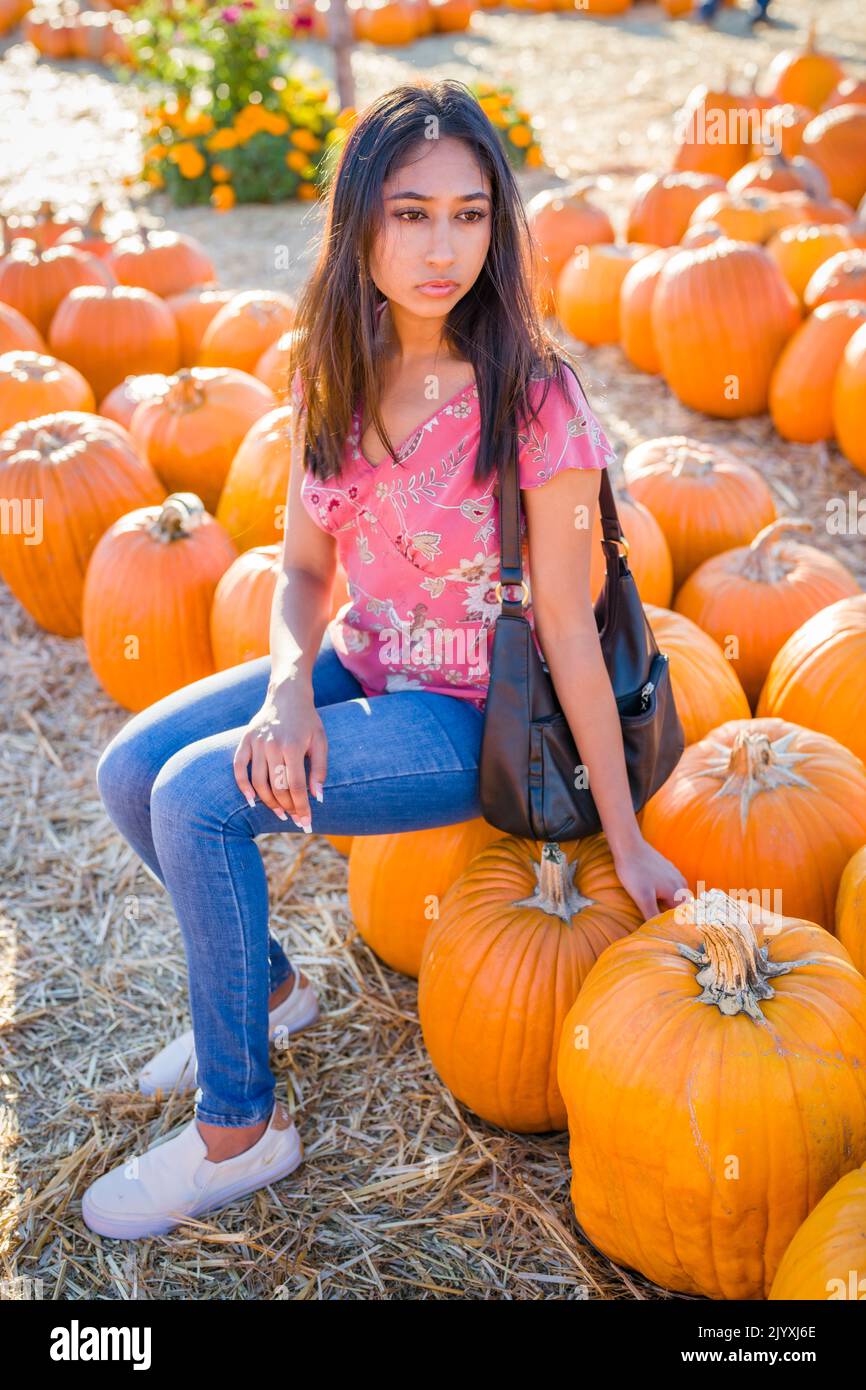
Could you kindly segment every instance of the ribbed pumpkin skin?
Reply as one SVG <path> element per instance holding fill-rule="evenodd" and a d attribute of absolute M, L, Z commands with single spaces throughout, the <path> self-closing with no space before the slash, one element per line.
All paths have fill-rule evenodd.
<path fill-rule="evenodd" d="M 620 298 L 620 318 L 621 346 L 628 359 L 641 370 L 649 374 L 658 374 L 661 368 L 652 328 L 652 302 L 661 269 L 675 252 L 675 248 L 665 247 L 638 260 L 628 271 L 622 283 Z"/>
<path fill-rule="evenodd" d="M 749 546 L 733 548 L 702 563 L 675 594 L 673 608 L 689 617 L 713 637 L 728 655 L 754 709 L 774 657 L 791 634 L 815 613 L 838 600 L 862 592 L 855 578 L 838 560 L 813 546 L 803 545 L 785 535 L 786 529 L 806 528 L 802 522 L 780 518 L 758 533 Z M 734 637 L 739 649 L 727 647 Z"/>
<path fill-rule="evenodd" d="M 559 274 L 577 246 L 587 246 L 599 243 L 612 243 L 615 238 L 613 226 L 606 212 L 591 202 L 580 183 L 551 190 L 544 190 L 533 197 L 527 205 L 527 220 L 539 254 L 542 288 L 550 300 Z"/>
<path fill-rule="evenodd" d="M 674 255 L 660 273 L 653 301 L 652 318 L 654 335 L 664 377 L 677 397 L 688 406 L 722 418 L 739 418 L 766 410 L 770 374 L 781 349 L 800 321 L 798 301 L 773 261 L 759 246 L 724 239 Z"/>
<path fill-rule="evenodd" d="M 32 352 L 11 352 L 0 355 L 0 433 L 21 422 L 48 414 L 65 411 L 93 413 L 95 408 L 93 393 L 86 379 L 73 367 L 47 354 Z"/>
<path fill-rule="evenodd" d="M 774 963 L 799 961 L 794 970 L 771 980 L 774 997 L 759 1001 L 765 1024 L 742 1012 L 729 1016 L 702 1000 L 696 965 L 678 953 L 677 942 L 699 951 L 704 941 L 687 906 L 658 915 L 606 951 L 588 977 L 562 1028 L 557 1077 L 568 1108 L 573 1206 L 582 1230 L 608 1257 L 671 1290 L 729 1300 L 765 1298 L 788 1243 L 812 1206 L 850 1167 L 866 1158 L 866 985 L 837 941 L 809 922 L 778 918 L 766 935 L 755 921 L 755 933 Z"/>
<path fill-rule="evenodd" d="M 802 152 L 816 163 L 828 177 L 832 195 L 842 199 L 855 209 L 866 192 L 866 107 L 854 103 L 835 107 L 815 117 L 803 131 Z"/>
<path fill-rule="evenodd" d="M 851 855 L 866 841 L 866 768 L 857 757 L 831 737 L 775 717 L 728 721 L 686 748 L 674 772 L 643 809 L 640 828 L 647 841 L 676 864 L 695 893 L 701 881 L 730 893 L 742 890 L 781 895 L 781 908 L 833 931 L 836 897 L 842 873 Z"/>
<path fill-rule="evenodd" d="M 0 301 L 0 354 L 12 351 L 23 351 L 44 352 L 46 346 L 43 337 L 31 322 L 16 308 Z"/>
<path fill-rule="evenodd" d="M 132 438 L 170 491 L 193 491 L 202 499 L 208 512 L 215 512 L 232 460 L 252 425 L 275 407 L 273 395 L 264 384 L 247 373 L 233 369 L 197 368 L 181 369 L 165 394 L 140 402 L 129 425 Z"/>
<path fill-rule="evenodd" d="M 147 290 L 125 286 L 108 288 L 86 287 L 75 289 L 62 300 L 51 323 L 48 337 L 51 353 L 75 366 L 90 382 L 97 400 L 101 400 L 129 374 L 173 373 L 179 364 L 180 347 L 175 320 L 163 301 Z"/>
<path fill-rule="evenodd" d="M 749 719 L 750 711 L 748 701 L 730 662 L 726 660 L 718 644 L 689 619 L 666 608 L 644 603 L 645 612 L 660 649 L 670 656 L 670 676 L 676 707 L 683 726 L 686 745 L 699 741 L 715 728 L 731 719 Z"/>
<path fill-rule="evenodd" d="M 849 250 L 838 252 L 822 264 L 812 275 L 804 293 L 804 302 L 807 309 L 815 310 L 821 304 L 838 300 L 866 300 L 866 249 L 855 247 Z"/>
<path fill-rule="evenodd" d="M 833 737 L 866 763 L 866 594 L 861 593 L 838 601 L 822 609 L 799 627 L 783 645 L 772 662 L 757 705 L 757 715 L 778 717 Z"/>
<path fill-rule="evenodd" d="M 844 224 L 795 224 L 783 228 L 767 242 L 767 252 L 776 262 L 793 291 L 802 302 L 808 283 L 817 268 L 833 255 L 854 248 L 854 239 Z"/>
<path fill-rule="evenodd" d="M 784 439 L 807 443 L 831 439 L 834 433 L 833 400 L 836 376 L 849 340 L 866 321 L 866 302 L 841 300 L 823 303 L 803 322 L 785 346 L 775 366 L 770 384 L 769 407 L 775 428 Z"/>
<path fill-rule="evenodd" d="M 97 257 L 81 252 L 70 246 L 56 247 L 30 254 L 22 252 L 0 258 L 0 300 L 16 309 L 26 317 L 42 335 L 46 335 L 59 303 L 74 289 L 80 286 L 108 287 L 114 284 L 115 278 L 108 267 Z"/>
<path fill-rule="evenodd" d="M 629 544 L 628 562 L 642 600 L 664 606 L 670 603 L 673 591 L 673 568 L 669 549 L 661 528 L 652 513 L 622 487 L 616 490 L 616 505 L 624 534 Z M 600 516 L 596 509 L 592 527 L 590 578 L 591 593 L 596 597 L 600 592 L 605 578 L 605 558 L 601 543 L 602 535 Z"/>
<path fill-rule="evenodd" d="M 0 531 L 0 573 L 17 599 L 41 628 L 64 637 L 80 636 L 83 585 L 88 561 L 102 534 L 124 513 L 164 498 L 165 490 L 157 477 L 137 453 L 128 434 L 118 425 L 86 412 L 65 411 L 32 419 L 10 429 L 0 439 L 0 500 L 42 499 L 42 543 L 28 544 L 24 535 Z"/>
<path fill-rule="evenodd" d="M 235 294 L 215 315 L 203 333 L 198 358 L 199 366 L 230 367 L 252 374 L 264 351 L 284 333 L 293 327 L 295 318 L 295 302 L 290 296 L 279 291 L 256 290 Z"/>
<path fill-rule="evenodd" d="M 866 1298 L 866 1163 L 859 1168 L 846 1174 L 825 1194 L 798 1230 L 781 1261 L 768 1296 L 770 1301 L 821 1301 Z"/>
<path fill-rule="evenodd" d="M 726 550 L 751 541 L 757 531 L 777 517 L 773 494 L 759 472 L 713 445 L 683 435 L 654 438 L 632 448 L 624 458 L 623 469 L 630 493 L 653 513 L 665 536 L 672 557 L 674 590 L 678 590 L 692 572 L 707 559 Z"/>
<path fill-rule="evenodd" d="M 861 974 L 866 975 L 866 844 L 849 859 L 841 878 L 835 906 L 835 933 L 848 951 Z"/>
<path fill-rule="evenodd" d="M 204 246 L 195 237 L 169 230 L 158 229 L 132 235 L 118 241 L 112 251 L 110 264 L 119 283 L 146 288 L 162 298 L 183 293 L 192 287 L 215 279 L 215 267 Z"/>
<path fill-rule="evenodd" d="M 575 863 L 574 886 L 590 902 L 572 915 L 570 923 L 535 906 L 513 906 L 533 893 L 544 843 L 506 837 L 483 852 L 448 895 L 428 936 L 421 965 L 418 1002 L 424 1040 L 437 1073 L 456 1097 L 487 1121 L 521 1133 L 564 1129 L 567 1116 L 556 1078 L 557 1049 L 561 1025 L 592 965 L 606 947 L 638 926 L 643 917 L 617 879 L 606 837 L 598 835 L 559 846 L 569 864 Z"/>
<path fill-rule="evenodd" d="M 121 706 L 136 712 L 189 683 L 215 672 L 208 624 L 216 584 L 237 555 L 236 547 L 215 520 L 206 514 L 185 528 L 181 538 L 167 542 L 154 538 L 150 529 L 165 510 L 165 504 L 135 510 L 121 517 L 104 535 L 94 551 L 87 571 L 82 609 L 84 641 L 93 671 L 105 691 Z M 131 640 L 137 643 L 137 653 L 130 658 Z"/>
<path fill-rule="evenodd" d="M 626 240 L 668 248 L 678 245 L 686 230 L 695 208 L 712 192 L 725 190 L 725 180 L 716 175 L 688 171 L 661 175 L 650 173 L 640 176 L 636 182 L 626 228 Z"/>
<path fill-rule="evenodd" d="M 291 434 L 294 409 L 288 405 L 268 412 L 254 423 L 242 440 L 233 458 L 220 495 L 216 516 L 232 537 L 240 550 L 283 542 L 285 511 L 291 464 Z"/>
<path fill-rule="evenodd" d="M 818 111 L 839 82 L 845 77 L 844 69 L 835 57 L 816 49 L 813 29 L 806 44 L 797 49 L 786 49 L 776 55 L 769 66 L 767 76 L 772 85 L 772 94 L 778 102 L 798 104 Z"/>
<path fill-rule="evenodd" d="M 160 372 L 144 375 L 130 375 L 110 392 L 99 405 L 99 414 L 114 421 L 129 430 L 133 416 L 138 405 L 144 400 L 165 394 L 169 388 L 173 379 Z"/>
<path fill-rule="evenodd" d="M 181 354 L 180 365 L 190 367 L 197 362 L 202 338 L 206 329 L 223 306 L 234 297 L 235 291 L 210 287 L 206 285 L 192 287 L 181 293 L 168 296 L 165 301 L 175 319 L 178 328 Z"/>
<path fill-rule="evenodd" d="M 252 548 L 242 553 L 222 576 L 216 588 L 211 614 L 211 639 L 216 670 L 221 670 L 268 654 L 270 650 L 270 620 L 276 583 L 281 569 L 282 546 L 277 544 Z M 330 617 L 335 615 L 348 598 L 346 574 L 338 562 L 334 583 Z"/>
<path fill-rule="evenodd" d="M 582 248 L 567 261 L 556 281 L 555 293 L 556 311 L 562 325 L 573 337 L 593 345 L 619 343 L 621 334 L 620 315 L 620 298 L 622 283 L 632 264 L 657 248 L 636 243 L 619 245 L 598 244 Z"/>
<path fill-rule="evenodd" d="M 833 423 L 839 447 L 853 465 L 866 474 L 866 326 L 860 326 L 845 346 L 833 389 Z"/>
<path fill-rule="evenodd" d="M 432 829 L 393 834 L 354 836 L 349 857 L 349 902 L 353 918 L 363 939 L 388 966 L 412 977 L 418 977 L 424 943 L 436 911 L 441 912 L 444 896 L 476 856 L 504 833 L 481 818 Z"/>

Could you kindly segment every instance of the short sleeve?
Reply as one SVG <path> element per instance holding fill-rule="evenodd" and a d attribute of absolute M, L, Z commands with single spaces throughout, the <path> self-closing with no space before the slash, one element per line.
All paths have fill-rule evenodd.
<path fill-rule="evenodd" d="M 547 386 L 547 399 L 541 404 L 546 381 L 535 378 L 529 383 L 528 396 L 531 403 L 538 411 L 537 417 L 528 419 L 518 433 L 518 469 L 521 490 L 541 486 L 565 468 L 602 469 L 615 461 L 615 451 L 591 409 L 575 375 L 568 367 L 563 367 L 563 375 L 568 388 L 566 393 L 555 379 Z"/>

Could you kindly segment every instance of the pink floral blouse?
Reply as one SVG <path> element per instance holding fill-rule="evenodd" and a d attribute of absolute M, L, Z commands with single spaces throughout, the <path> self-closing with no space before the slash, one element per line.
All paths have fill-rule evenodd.
<path fill-rule="evenodd" d="M 413 688 L 465 698 L 484 710 L 493 644 L 493 631 L 500 609 L 494 593 L 499 574 L 499 500 L 493 493 L 495 474 L 479 487 L 471 479 L 480 436 L 478 392 L 472 383 L 443 404 L 397 448 L 397 457 L 372 466 L 360 451 L 361 401 L 357 403 L 345 448 L 343 476 L 324 485 L 306 473 L 301 488 L 302 502 L 314 521 L 336 539 L 338 557 L 348 577 L 349 599 L 327 626 L 340 661 L 360 682 L 366 697 Z M 566 369 L 570 399 L 566 400 L 554 381 L 539 415 L 517 439 L 520 489 L 540 487 L 564 468 L 604 468 L 617 457 L 572 373 Z M 531 595 L 524 612 L 534 632 L 525 517 L 522 512 L 523 572 Z M 533 406 L 541 399 L 543 381 L 529 384 Z M 297 408 L 300 398 L 299 372 L 293 382 L 292 399 Z"/>

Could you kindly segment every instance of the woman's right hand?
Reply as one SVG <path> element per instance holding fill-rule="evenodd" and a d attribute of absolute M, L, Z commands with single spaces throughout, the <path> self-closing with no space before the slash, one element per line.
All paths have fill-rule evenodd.
<path fill-rule="evenodd" d="M 327 772 L 327 736 L 310 692 L 296 693 L 269 689 L 263 705 L 250 721 L 234 754 L 233 768 L 237 784 L 251 806 L 255 804 L 255 795 L 283 820 L 289 815 L 299 823 L 312 823 L 306 782 L 304 760 L 306 753 L 310 758 L 310 789 L 319 801 Z"/>

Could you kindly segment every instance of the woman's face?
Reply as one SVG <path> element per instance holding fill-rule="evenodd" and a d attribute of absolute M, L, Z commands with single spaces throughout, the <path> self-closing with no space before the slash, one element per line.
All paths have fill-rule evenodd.
<path fill-rule="evenodd" d="M 481 270 L 489 247 L 492 212 L 492 193 L 489 179 L 469 146 L 453 137 L 420 141 L 411 161 L 395 172 L 383 184 L 384 229 L 376 235 L 370 262 L 370 273 L 376 285 L 386 298 L 419 317 L 442 320 L 473 285 Z M 445 289 L 422 288 L 426 281 L 455 282 Z"/>

